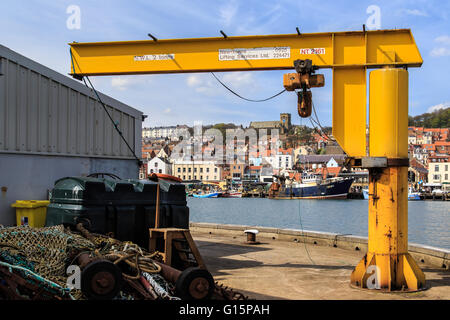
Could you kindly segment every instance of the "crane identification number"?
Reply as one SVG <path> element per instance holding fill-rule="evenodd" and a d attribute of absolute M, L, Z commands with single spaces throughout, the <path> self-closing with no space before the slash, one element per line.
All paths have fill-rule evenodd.
<path fill-rule="evenodd" d="M 300 55 L 313 54 L 325 54 L 325 48 L 304 48 L 300 49 Z"/>

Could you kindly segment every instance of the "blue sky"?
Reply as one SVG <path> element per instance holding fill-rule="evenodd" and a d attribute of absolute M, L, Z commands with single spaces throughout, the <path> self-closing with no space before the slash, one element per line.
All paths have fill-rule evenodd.
<path fill-rule="evenodd" d="M 370 15 L 366 11 L 370 5 L 377 5 L 381 11 L 381 29 L 411 28 L 424 61 L 422 68 L 410 69 L 409 114 L 415 115 L 450 105 L 450 1 L 402 0 L 378 1 L 297 1 L 283 0 L 177 1 L 112 0 L 106 1 L 66 0 L 16 0 L 2 6 L 0 44 L 18 52 L 64 74 L 68 74 L 70 63 L 68 42 L 136 40 L 147 39 L 147 33 L 151 33 L 160 39 L 220 36 L 219 30 L 224 30 L 229 36 L 294 33 L 297 25 L 304 33 L 360 30 Z M 294 124 L 309 123 L 300 119 L 296 112 L 296 96 L 292 93 L 286 93 L 268 102 L 254 103 L 243 101 L 227 91 L 208 73 L 184 75 L 151 75 L 112 77 L 90 77 L 97 89 L 142 111 L 149 116 L 145 126 L 184 124 L 192 125 L 196 120 L 205 123 L 232 122 L 247 126 L 251 120 L 277 120 L 280 112 L 291 112 Z M 254 99 L 262 99 L 282 90 L 282 76 L 285 71 L 244 72 L 218 73 L 221 79 L 243 96 Z M 322 125 L 331 125 L 331 71 L 321 70 L 326 76 L 326 87 L 313 89 L 313 97 Z M 66 22 L 70 15 L 65 12 L 70 5 L 78 5 L 81 11 L 81 29 L 67 29 Z"/>

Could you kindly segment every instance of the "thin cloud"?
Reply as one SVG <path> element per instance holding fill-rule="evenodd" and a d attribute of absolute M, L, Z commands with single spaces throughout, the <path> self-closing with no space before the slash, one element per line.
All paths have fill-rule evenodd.
<path fill-rule="evenodd" d="M 404 12 L 406 14 L 416 16 L 428 17 L 429 15 L 424 11 L 417 9 L 405 9 Z"/>
<path fill-rule="evenodd" d="M 440 36 L 436 38 L 435 37 L 435 41 L 442 44 L 449 45 L 450 47 L 450 36 L 446 35 L 442 35 L 444 36 Z"/>
<path fill-rule="evenodd" d="M 430 54 L 433 57 L 437 57 L 450 56 L 450 36 L 446 35 L 444 35 L 438 37 L 433 40 L 443 46 L 433 48 Z"/>
<path fill-rule="evenodd" d="M 238 10 L 238 3 L 237 5 L 235 1 L 233 1 L 224 6 L 220 7 L 219 12 L 222 21 L 224 26 L 230 26 L 236 15 Z"/>
<path fill-rule="evenodd" d="M 111 80 L 111 85 L 112 87 L 121 91 L 125 91 L 126 90 L 135 88 L 141 85 L 147 85 L 151 82 L 150 78 L 146 77 L 145 78 L 140 76 L 120 76 L 116 77 L 112 77 Z"/>
<path fill-rule="evenodd" d="M 450 49 L 448 48 L 442 47 L 438 47 L 440 48 L 434 48 L 430 53 L 431 56 L 433 57 L 437 57 L 450 56 Z"/>
<path fill-rule="evenodd" d="M 428 108 L 427 112 L 430 113 L 443 109 L 449 108 L 450 106 L 450 102 L 446 102 L 432 106 Z"/>

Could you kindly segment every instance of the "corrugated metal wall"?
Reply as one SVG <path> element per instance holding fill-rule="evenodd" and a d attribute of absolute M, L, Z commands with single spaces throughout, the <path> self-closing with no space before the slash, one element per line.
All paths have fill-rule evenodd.
<path fill-rule="evenodd" d="M 82 84 L 32 61 L 0 45 L 0 75 L 0 100 L 0 153 L 22 153 L 86 157 L 125 158 L 133 158 L 132 154 L 120 137 L 100 103 L 96 101 L 94 94 Z M 114 120 L 119 126 L 125 138 L 140 158 L 142 113 L 107 96 L 101 96 Z"/>

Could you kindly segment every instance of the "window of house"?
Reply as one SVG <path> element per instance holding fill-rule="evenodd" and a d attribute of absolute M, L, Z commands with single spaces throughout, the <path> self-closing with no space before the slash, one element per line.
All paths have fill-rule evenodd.
<path fill-rule="evenodd" d="M 448 174 L 445 174 L 445 180 L 448 180 Z"/>
<path fill-rule="evenodd" d="M 437 165 L 435 165 L 435 171 L 438 172 L 439 170 L 439 166 Z"/>
<path fill-rule="evenodd" d="M 194 168 L 194 173 L 197 173 L 197 168 Z"/>
<path fill-rule="evenodd" d="M 156 161 L 154 164 L 155 169 L 156 168 L 158 167 L 158 163 Z"/>
<path fill-rule="evenodd" d="M 153 173 L 155 171 L 152 169 L 151 168 L 150 173 Z"/>
<path fill-rule="evenodd" d="M 159 173 L 162 173 L 162 169 L 159 169 Z"/>
<path fill-rule="evenodd" d="M 445 171 L 448 171 L 448 165 L 445 165 Z"/>
<path fill-rule="evenodd" d="M 183 168 L 183 172 L 186 172 L 186 168 L 184 166 Z"/>
<path fill-rule="evenodd" d="M 183 176 L 183 180 L 186 180 L 186 176 L 184 174 Z"/>
<path fill-rule="evenodd" d="M 179 173 L 181 172 L 181 168 L 179 166 L 177 169 L 178 174 Z"/>
<path fill-rule="evenodd" d="M 217 168 L 214 168 L 214 172 L 217 173 Z"/>
<path fill-rule="evenodd" d="M 203 173 L 203 168 L 200 168 L 200 173 Z"/>
<path fill-rule="evenodd" d="M 200 180 L 203 180 L 203 176 L 201 174 L 200 176 Z"/>
<path fill-rule="evenodd" d="M 210 167 L 206 168 L 206 172 L 209 173 L 209 168 Z"/>
<path fill-rule="evenodd" d="M 189 166 L 188 170 L 189 174 L 191 172 L 191 168 Z"/>

